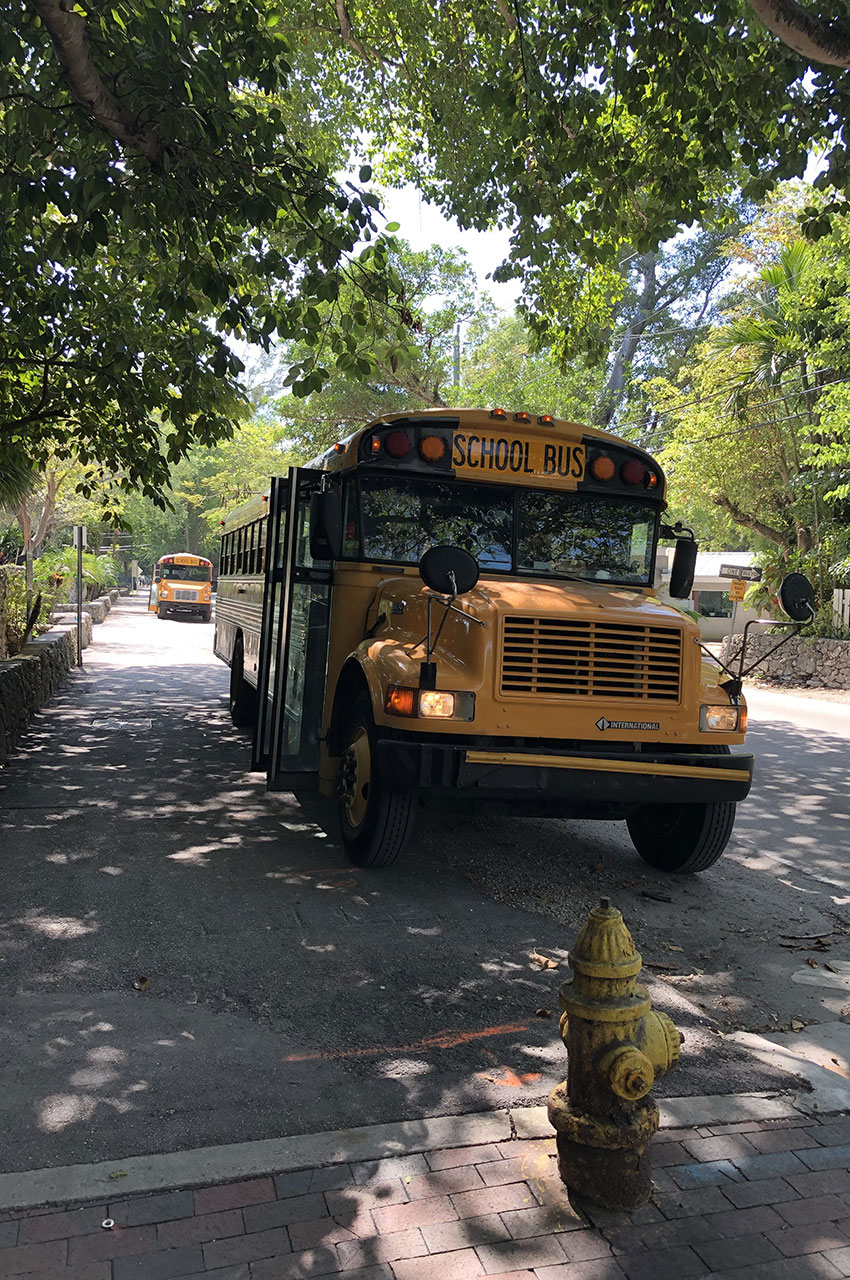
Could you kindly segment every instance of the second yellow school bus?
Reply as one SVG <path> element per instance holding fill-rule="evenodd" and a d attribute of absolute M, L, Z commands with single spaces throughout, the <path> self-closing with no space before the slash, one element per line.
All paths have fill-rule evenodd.
<path fill-rule="evenodd" d="M 418 804 L 523 815 L 624 819 L 640 857 L 655 867 L 677 873 L 704 870 L 719 858 L 731 835 L 736 805 L 751 788 L 752 755 L 729 752 L 746 737 L 746 707 L 738 689 L 724 687 L 723 673 L 701 650 L 696 623 L 658 596 L 654 581 L 658 537 L 678 537 L 671 593 L 688 596 L 696 547 L 687 530 L 662 525 L 666 479 L 651 455 L 614 435 L 548 416 L 492 410 L 443 410 L 385 416 L 358 431 L 303 468 L 294 468 L 224 522 L 215 652 L 231 665 L 231 707 L 237 721 L 255 720 L 253 767 L 266 769 L 270 788 L 317 788 L 337 800 L 342 838 L 352 862 L 368 867 L 393 861 L 408 839 Z"/>
<path fill-rule="evenodd" d="M 210 621 L 212 606 L 212 564 L 208 559 L 189 553 L 173 553 L 160 558 L 154 567 L 150 589 L 148 610 L 156 613 L 160 620 L 174 615 L 185 614 L 197 615 L 205 621 Z"/>

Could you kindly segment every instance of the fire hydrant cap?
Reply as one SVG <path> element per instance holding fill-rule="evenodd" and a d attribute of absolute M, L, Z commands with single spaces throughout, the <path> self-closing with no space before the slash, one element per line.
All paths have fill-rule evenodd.
<path fill-rule="evenodd" d="M 608 899 L 603 898 L 598 906 L 592 909 L 567 959 L 575 973 L 591 977 L 599 977 L 624 980 L 637 975 L 642 967 L 642 961 L 620 911 L 609 905 Z"/>

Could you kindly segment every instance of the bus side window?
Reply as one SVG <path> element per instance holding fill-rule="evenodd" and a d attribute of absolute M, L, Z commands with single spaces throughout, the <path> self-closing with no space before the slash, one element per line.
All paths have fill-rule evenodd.
<path fill-rule="evenodd" d="M 244 573 L 245 555 L 245 528 L 243 527 L 238 530 L 237 537 L 236 568 L 236 573 L 240 575 Z"/>
<path fill-rule="evenodd" d="M 229 548 L 231 535 L 228 533 L 221 539 L 220 570 L 220 575 L 227 575 L 229 572 L 228 562 L 229 556 Z"/>
<path fill-rule="evenodd" d="M 248 575 L 254 572 L 254 554 L 255 526 L 253 523 L 246 527 L 246 543 L 245 566 L 245 571 Z"/>

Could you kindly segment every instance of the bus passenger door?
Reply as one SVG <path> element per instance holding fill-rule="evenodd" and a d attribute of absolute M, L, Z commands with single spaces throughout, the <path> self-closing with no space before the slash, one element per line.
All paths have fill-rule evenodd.
<path fill-rule="evenodd" d="M 322 718 L 326 684 L 332 569 L 332 561 L 313 562 L 309 547 L 310 497 L 321 485 L 323 473 L 308 468 L 290 470 L 286 516 L 282 528 L 279 592 L 275 592 L 277 632 L 277 651 L 267 688 L 266 713 L 269 718 L 267 774 L 268 787 L 274 790 L 313 789 L 317 786 Z"/>
<path fill-rule="evenodd" d="M 267 772 L 270 757 L 274 699 L 275 675 L 278 665 L 281 640 L 279 620 L 284 589 L 284 554 L 289 487 L 289 477 L 272 478 L 269 496 L 268 525 L 266 533 L 266 562 L 257 676 L 258 717 L 255 727 L 252 754 L 252 771 Z"/>

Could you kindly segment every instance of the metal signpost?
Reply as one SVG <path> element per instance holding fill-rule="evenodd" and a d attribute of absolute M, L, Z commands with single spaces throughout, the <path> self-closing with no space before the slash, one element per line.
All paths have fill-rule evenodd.
<path fill-rule="evenodd" d="M 762 574 L 761 568 L 752 566 L 732 565 L 720 564 L 719 577 L 732 579 L 729 593 L 733 606 L 727 645 L 727 655 L 731 656 L 732 635 L 734 635 L 737 621 L 739 603 L 743 600 L 748 583 L 760 581 Z"/>
<path fill-rule="evenodd" d="M 87 544 L 87 530 L 85 525 L 74 525 L 73 530 L 73 545 L 77 552 L 76 583 L 77 613 L 77 666 L 82 667 L 82 553 Z"/>

